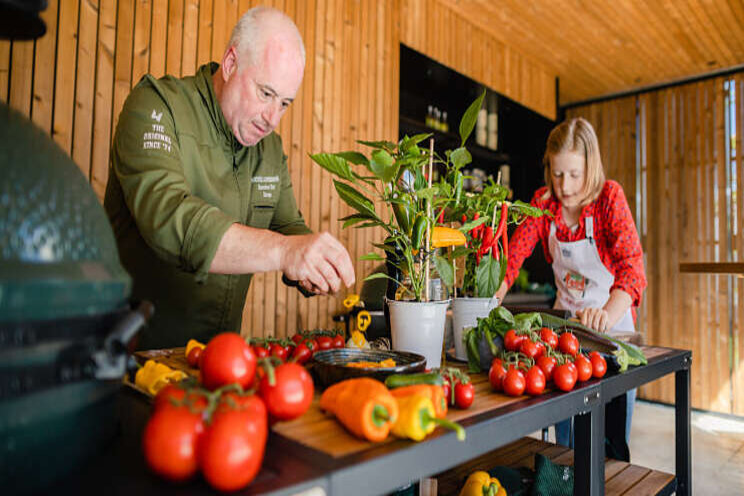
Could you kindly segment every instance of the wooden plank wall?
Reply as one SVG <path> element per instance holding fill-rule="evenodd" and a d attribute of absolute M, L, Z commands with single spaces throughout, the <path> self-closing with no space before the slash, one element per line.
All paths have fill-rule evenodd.
<path fill-rule="evenodd" d="M 730 80 L 718 77 L 643 94 L 570 109 L 567 116 L 584 116 L 597 127 L 604 163 L 609 177 L 621 181 L 635 215 L 646 257 L 646 272 L 649 283 L 639 315 L 638 326 L 650 344 L 684 348 L 693 350 L 692 381 L 692 407 L 744 416 L 744 355 L 741 336 L 744 323 L 744 285 L 743 279 L 725 275 L 680 274 L 680 262 L 741 261 L 744 251 L 741 230 L 744 207 L 741 197 L 742 180 L 741 135 L 744 112 L 744 76 L 739 74 Z M 669 377 L 642 388 L 641 397 L 668 403 L 674 402 L 674 381 Z M 727 117 L 736 122 L 737 133 L 727 148 L 725 127 Z M 735 106 L 727 107 L 726 91 L 729 85 L 735 86 Z M 636 192 L 634 205 L 632 191 Z"/>
<path fill-rule="evenodd" d="M 555 117 L 555 76 L 464 21 L 439 0 L 274 0 L 267 2 L 240 0 L 51 0 L 44 14 L 49 34 L 34 42 L 0 42 L 0 99 L 35 120 L 76 162 L 102 199 L 108 175 L 108 152 L 119 113 L 130 90 L 144 74 L 183 76 L 193 74 L 202 63 L 220 59 L 232 27 L 242 12 L 259 3 L 280 8 L 295 20 L 304 38 L 307 55 L 305 78 L 296 100 L 278 127 L 287 153 L 298 203 L 312 229 L 329 231 L 340 238 L 355 259 L 370 250 L 372 241 L 381 239 L 381 234 L 367 229 L 341 231 L 337 219 L 349 213 L 335 193 L 329 174 L 312 164 L 309 153 L 358 149 L 357 139 L 396 139 L 398 130 L 399 45 L 401 41 L 551 118 Z M 247 299 L 242 333 L 256 336 L 289 335 L 299 328 L 331 327 L 331 315 L 340 309 L 339 298 L 303 298 L 282 285 L 278 273 L 256 275 Z M 373 263 L 356 261 L 357 291 Z"/>

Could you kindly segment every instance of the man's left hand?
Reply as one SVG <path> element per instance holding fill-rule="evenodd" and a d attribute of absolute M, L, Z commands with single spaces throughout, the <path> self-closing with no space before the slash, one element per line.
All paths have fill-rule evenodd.
<path fill-rule="evenodd" d="M 608 330 L 608 324 L 609 318 L 608 313 L 606 310 L 599 308 L 587 308 L 576 311 L 576 316 L 579 318 L 582 325 L 595 329 L 596 331 L 604 333 Z"/>

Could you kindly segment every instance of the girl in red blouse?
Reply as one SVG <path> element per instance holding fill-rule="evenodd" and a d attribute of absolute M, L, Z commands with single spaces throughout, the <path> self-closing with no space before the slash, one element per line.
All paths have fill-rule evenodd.
<path fill-rule="evenodd" d="M 535 192 L 531 205 L 552 212 L 552 217 L 529 218 L 516 229 L 509 243 L 509 257 L 505 281 L 495 295 L 502 299 L 516 277 L 523 262 L 532 252 L 539 239 L 542 243 L 545 256 L 553 269 L 557 290 L 555 308 L 569 310 L 585 325 L 602 332 L 629 333 L 634 331 L 634 316 L 630 307 L 637 307 L 646 284 L 642 250 L 635 225 L 623 190 L 617 182 L 605 179 L 596 135 L 590 123 L 582 118 L 575 118 L 559 124 L 549 135 L 544 158 L 546 186 Z M 606 409 L 606 436 L 612 449 L 607 456 L 629 460 L 628 440 L 635 394 L 633 390 L 609 403 Z M 571 419 L 555 425 L 557 442 L 564 445 L 572 445 Z"/>

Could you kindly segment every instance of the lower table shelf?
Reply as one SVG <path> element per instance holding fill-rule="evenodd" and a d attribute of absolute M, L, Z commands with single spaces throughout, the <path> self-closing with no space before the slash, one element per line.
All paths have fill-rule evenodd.
<path fill-rule="evenodd" d="M 510 444 L 481 456 L 436 476 L 439 496 L 458 495 L 468 475 L 477 470 L 485 470 L 497 466 L 505 466 L 513 468 L 526 467 L 534 470 L 535 453 L 540 453 L 560 465 L 573 465 L 574 450 L 559 445 L 548 443 L 529 437 L 525 437 Z M 670 495 L 676 490 L 676 479 L 674 475 L 611 459 L 605 459 L 605 494 L 609 496 L 631 495 L 635 496 L 648 495 Z"/>

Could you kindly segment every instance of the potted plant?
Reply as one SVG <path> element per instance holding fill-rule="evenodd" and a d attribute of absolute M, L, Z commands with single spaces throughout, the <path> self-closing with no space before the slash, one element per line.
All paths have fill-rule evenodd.
<path fill-rule="evenodd" d="M 389 301 L 391 320 L 392 348 L 420 353 L 427 357 L 427 366 L 431 368 L 440 366 L 446 311 L 450 300 L 428 301 L 428 281 L 434 253 L 438 247 L 464 245 L 466 239 L 462 231 L 435 224 L 435 219 L 443 217 L 445 211 L 461 194 L 462 180 L 457 191 L 445 180 L 432 184 L 432 172 L 434 164 L 442 164 L 447 171 L 458 171 L 472 159 L 464 144 L 473 130 L 485 92 L 467 109 L 460 123 L 461 146 L 456 149 L 446 151 L 443 157 L 435 155 L 431 139 L 428 148 L 418 146 L 432 135 L 426 134 L 405 137 L 396 143 L 388 141 L 358 141 L 371 149 L 369 156 L 356 151 L 313 154 L 311 159 L 335 176 L 334 186 L 341 199 L 353 209 L 354 213 L 341 219 L 344 227 L 381 227 L 387 236 L 383 243 L 373 244 L 385 253 L 388 264 L 396 269 L 400 277 L 382 273 L 374 273 L 365 279 L 386 278 L 399 285 L 405 299 Z M 374 252 L 363 255 L 362 260 L 386 261 L 379 253 Z M 377 214 L 375 200 L 387 211 L 387 215 Z"/>

